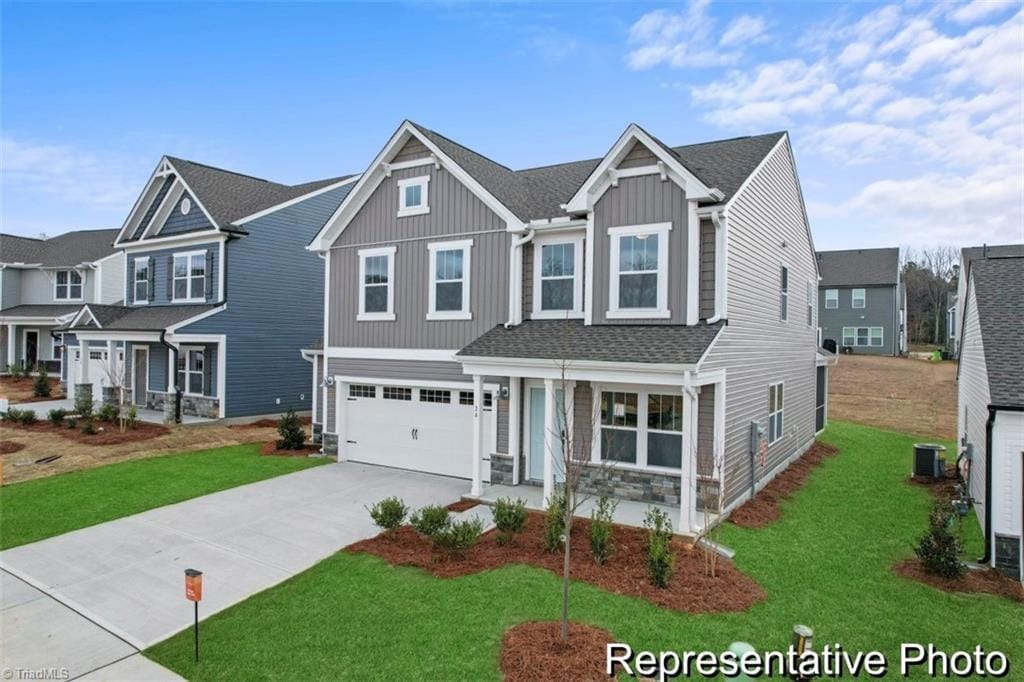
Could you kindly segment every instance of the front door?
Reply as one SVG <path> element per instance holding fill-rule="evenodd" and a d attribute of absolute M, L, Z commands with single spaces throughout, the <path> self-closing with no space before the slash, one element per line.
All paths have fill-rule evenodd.
<path fill-rule="evenodd" d="M 528 414 L 529 430 L 528 441 L 529 479 L 536 481 L 543 481 L 545 444 L 545 388 L 541 386 L 533 386 L 528 389 Z M 564 475 L 561 452 L 556 454 L 554 469 L 556 481 L 560 482 L 564 481 Z M 560 435 L 564 427 L 564 411 L 555 409 L 556 429 Z M 558 401 L 563 400 L 563 390 L 559 388 L 555 390 Z"/>
<path fill-rule="evenodd" d="M 137 406 L 144 407 L 146 403 L 147 380 L 148 370 L 148 349 L 141 347 L 135 347 L 133 353 L 133 388 L 132 393 L 133 403 Z"/>
<path fill-rule="evenodd" d="M 26 330 L 24 339 L 25 343 L 24 356 L 26 368 L 33 368 L 38 362 L 38 348 L 39 332 L 34 330 Z"/>

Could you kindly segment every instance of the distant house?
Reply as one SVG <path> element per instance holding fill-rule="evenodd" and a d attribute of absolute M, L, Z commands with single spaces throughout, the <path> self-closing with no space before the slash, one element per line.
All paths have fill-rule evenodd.
<path fill-rule="evenodd" d="M 898 248 L 882 248 L 817 252 L 820 275 L 818 294 L 819 327 L 822 345 L 829 347 L 833 341 L 837 350 L 856 353 L 896 356 L 904 352 L 906 343 L 905 332 L 906 314 L 905 291 L 901 280 Z"/>
<path fill-rule="evenodd" d="M 947 306 L 947 327 L 949 339 L 948 344 L 949 350 L 956 356 L 959 352 L 959 336 L 961 332 L 962 318 L 959 302 L 964 300 L 971 263 L 974 259 L 990 257 L 1015 256 L 1024 256 L 1024 243 L 1019 244 L 995 245 L 986 245 L 962 248 L 960 257 L 957 292 L 951 296 Z"/>
<path fill-rule="evenodd" d="M 1018 579 L 1022 579 L 1024 516 L 1024 338 L 1021 333 L 1024 314 L 1024 257 L 972 258 L 962 299 L 964 312 L 958 373 L 958 430 L 962 451 L 967 459 L 969 488 L 986 538 L 983 561 Z"/>
<path fill-rule="evenodd" d="M 0 365 L 5 373 L 11 366 L 31 368 L 40 366 L 55 374 L 61 373 L 63 337 L 57 329 L 72 318 L 86 303 L 109 304 L 120 302 L 123 297 L 124 255 L 112 245 L 118 230 L 78 230 L 47 239 L 40 239 L 0 234 Z"/>

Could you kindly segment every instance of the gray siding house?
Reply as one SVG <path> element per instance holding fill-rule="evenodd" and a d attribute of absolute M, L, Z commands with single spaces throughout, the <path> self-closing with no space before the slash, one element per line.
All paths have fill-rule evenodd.
<path fill-rule="evenodd" d="M 120 303 L 123 297 L 124 255 L 112 245 L 118 230 L 79 230 L 46 239 L 36 239 L 0 234 L 0 353 L 0 367 L 6 373 L 11 366 L 31 368 L 42 365 L 49 373 L 60 375 L 65 371 L 62 348 L 65 342 L 60 330 L 86 303 L 105 304 Z"/>
<path fill-rule="evenodd" d="M 896 356 L 905 352 L 905 292 L 901 280 L 898 248 L 882 248 L 817 252 L 817 258 L 821 279 L 818 285 L 818 307 L 821 342 L 824 346 L 845 352 Z"/>
<path fill-rule="evenodd" d="M 321 333 L 323 318 L 321 259 L 304 248 L 351 190 L 356 178 L 344 177 L 288 186 L 172 157 L 163 157 L 115 239 L 126 265 L 120 286 L 123 305 L 85 305 L 65 328 L 80 344 L 69 351 L 78 359 L 85 350 L 89 361 L 70 361 L 69 385 L 73 395 L 82 389 L 110 401 L 112 385 L 126 386 L 134 405 L 162 411 L 170 422 L 184 414 L 212 418 L 273 414 L 289 409 L 310 411 L 313 401 L 308 381 L 310 366 L 298 351 Z"/>
<path fill-rule="evenodd" d="M 326 290 L 323 341 L 305 350 L 315 360 L 313 386 L 320 389 L 314 423 L 323 435 L 324 451 L 338 458 L 466 478 L 471 496 L 483 496 L 489 487 L 535 485 L 546 501 L 561 477 L 558 432 L 573 432 L 577 443 L 589 442 L 586 486 L 595 491 L 678 507 L 679 531 L 690 534 L 704 524 L 700 506 L 722 515 L 741 503 L 808 447 L 816 435 L 817 367 L 827 361 L 816 352 L 818 270 L 788 135 L 779 133 L 670 148 L 636 125 L 630 125 L 602 158 L 516 171 L 408 120 L 399 127 L 309 247 L 324 256 Z"/>
<path fill-rule="evenodd" d="M 958 369 L 958 429 L 962 454 L 962 471 L 966 468 L 970 491 L 985 538 L 985 555 L 981 560 L 1020 580 L 1024 580 L 1022 538 L 1024 534 L 1024 341 L 1021 334 L 1021 320 L 1024 315 L 1024 257 L 982 257 L 973 258 L 965 288 L 960 358 Z"/>

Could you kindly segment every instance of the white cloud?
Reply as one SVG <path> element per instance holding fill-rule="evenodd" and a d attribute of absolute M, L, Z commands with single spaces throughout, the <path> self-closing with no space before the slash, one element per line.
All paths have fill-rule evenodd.
<path fill-rule="evenodd" d="M 904 123 L 914 121 L 935 109 L 936 105 L 928 99 L 923 97 L 903 97 L 889 101 L 878 109 L 875 115 L 878 120 L 889 123 Z"/>
<path fill-rule="evenodd" d="M 741 15 L 732 21 L 720 39 L 719 44 L 723 46 L 731 46 L 743 43 L 759 42 L 763 40 L 767 22 L 762 18 L 749 15 Z"/>
<path fill-rule="evenodd" d="M 969 3 L 955 6 L 956 8 L 949 15 L 952 20 L 964 24 L 971 23 L 988 16 L 1019 5 L 1011 1 L 989 0 L 974 0 Z"/>
<path fill-rule="evenodd" d="M 742 43 L 756 42 L 763 34 L 766 22 L 756 17 L 744 15 L 733 21 L 716 45 L 715 38 L 716 20 L 708 14 L 709 0 L 690 0 L 685 9 L 677 12 L 659 9 L 643 14 L 630 28 L 628 42 L 634 46 L 625 59 L 632 70 L 645 70 L 664 64 L 673 68 L 722 66 L 735 64 L 743 55 L 738 46 Z"/>

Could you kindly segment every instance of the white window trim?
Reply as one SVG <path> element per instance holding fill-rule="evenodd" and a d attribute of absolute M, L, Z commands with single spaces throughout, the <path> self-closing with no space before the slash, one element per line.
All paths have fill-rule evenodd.
<path fill-rule="evenodd" d="M 862 288 L 855 288 L 851 290 L 851 308 L 856 309 L 866 309 L 866 289 Z M 858 306 L 856 303 L 857 299 L 856 292 L 863 292 L 861 299 L 861 305 Z"/>
<path fill-rule="evenodd" d="M 844 346 L 870 348 L 884 348 L 885 344 L 884 335 L 884 327 L 880 326 L 870 326 L 859 325 L 855 326 L 844 326 L 842 329 L 842 338 Z M 867 338 L 868 342 L 864 344 L 859 343 L 859 336 L 857 332 L 860 328 L 864 328 L 868 330 Z M 871 344 L 874 329 L 878 331 L 877 337 L 882 341 L 876 345 Z M 854 343 L 850 344 L 844 343 L 848 337 L 852 337 Z M 853 330 L 851 335 L 846 334 L 848 330 Z"/>
<path fill-rule="evenodd" d="M 839 290 L 835 288 L 825 289 L 825 309 L 833 310 L 839 308 Z M 834 297 L 829 295 L 834 293 Z M 829 305 L 831 301 L 833 304 Z"/>
<path fill-rule="evenodd" d="M 205 294 L 207 294 L 205 280 L 208 276 L 207 269 L 207 250 L 193 250 L 195 251 L 177 252 L 173 253 L 171 267 L 172 267 L 171 278 L 171 300 L 175 303 L 194 303 L 206 301 Z M 192 285 L 191 262 L 192 256 L 202 255 L 203 261 L 204 297 L 196 297 L 192 296 Z M 175 298 L 176 280 L 183 279 L 175 276 L 176 260 L 179 258 L 187 258 L 187 267 L 185 279 L 186 283 L 186 298 Z"/>
<path fill-rule="evenodd" d="M 142 256 L 133 258 L 132 282 L 131 280 L 132 292 L 132 303 L 136 305 L 147 305 L 149 301 L 150 274 L 148 270 L 151 267 L 150 262 L 150 257 L 146 256 Z M 146 286 L 147 296 L 140 300 L 137 295 L 139 281 L 136 277 L 139 270 L 139 262 L 144 264 L 147 270 Z M 172 289 L 173 287 L 173 272 L 172 274 Z"/>
<path fill-rule="evenodd" d="M 429 203 L 429 187 L 430 175 L 426 176 L 419 176 L 411 178 L 401 179 L 397 181 L 399 200 L 399 205 L 397 217 L 403 217 L 427 214 L 430 212 Z M 411 186 L 420 186 L 422 201 L 420 205 L 411 207 L 406 206 L 406 196 L 405 189 Z"/>
<path fill-rule="evenodd" d="M 661 472 L 680 476 L 686 467 L 683 459 L 686 455 L 685 441 L 690 423 L 686 413 L 687 407 L 685 399 L 683 406 L 683 428 L 681 432 L 666 431 L 649 428 L 648 423 L 648 396 L 652 394 L 661 395 L 674 395 L 672 386 L 655 387 L 614 384 L 594 384 L 593 389 L 593 414 L 597 416 L 595 426 L 599 433 L 592 441 L 591 462 L 621 469 Z M 613 426 L 602 424 L 600 415 L 602 392 L 633 393 L 637 395 L 637 427 Z M 603 461 L 601 429 L 608 428 L 635 433 L 637 438 L 636 463 L 614 460 Z M 648 464 L 648 436 L 650 432 L 676 435 L 680 435 L 681 459 L 681 466 L 677 468 Z"/>
<path fill-rule="evenodd" d="M 549 235 L 541 237 L 535 237 L 533 255 L 533 308 L 531 314 L 532 319 L 550 319 L 583 318 L 583 285 L 584 233 L 576 235 Z M 551 246 L 561 244 L 574 244 L 573 307 L 568 310 L 542 310 L 542 251 L 544 246 Z"/>
<path fill-rule="evenodd" d="M 428 243 L 429 261 L 429 283 L 427 320 L 472 320 L 472 313 L 470 308 L 471 298 L 470 284 L 472 271 L 471 264 L 471 255 L 473 240 L 463 240 Z M 436 311 L 436 255 L 438 251 L 462 250 L 463 254 L 462 285 L 462 309 L 457 311 Z"/>
<path fill-rule="evenodd" d="M 779 320 L 786 323 L 788 319 L 790 305 L 791 273 L 790 269 L 786 263 L 780 264 L 779 276 L 780 278 L 778 282 L 780 287 L 779 310 Z M 782 278 L 784 272 L 785 274 L 785 288 L 783 288 Z"/>
<path fill-rule="evenodd" d="M 806 320 L 807 326 L 812 328 L 814 327 L 816 307 L 816 289 L 813 282 L 811 280 L 807 280 L 806 285 Z"/>
<path fill-rule="evenodd" d="M 60 301 L 79 302 L 84 300 L 85 282 L 85 276 L 75 268 L 70 269 L 59 270 L 54 273 L 53 282 L 53 300 Z M 68 273 L 68 280 L 66 285 L 68 297 L 60 297 L 57 295 L 59 275 L 62 273 Z M 77 297 L 70 296 L 72 284 L 71 279 L 72 273 L 76 273 L 80 279 L 79 288 L 81 294 Z"/>
<path fill-rule="evenodd" d="M 358 288 L 359 294 L 357 321 L 394 321 L 396 317 L 394 311 L 394 294 L 395 286 L 394 282 L 396 246 L 358 250 L 359 262 L 359 284 Z M 388 256 L 387 310 L 382 312 L 365 312 L 365 264 L 367 257 Z"/>
<path fill-rule="evenodd" d="M 203 346 L 191 345 L 182 345 L 179 349 L 179 358 L 184 356 L 184 370 L 182 371 L 175 367 L 176 378 L 183 373 L 182 390 L 183 395 L 200 396 L 205 396 L 205 378 L 206 364 L 205 349 Z M 197 372 L 193 370 L 189 370 L 188 357 L 189 352 L 198 351 L 203 355 L 203 370 Z M 201 384 L 201 389 L 199 393 L 195 393 L 190 390 L 189 374 L 200 374 Z"/>
<path fill-rule="evenodd" d="M 613 227 L 606 229 L 610 239 L 609 278 L 609 297 L 606 317 L 610 319 L 663 319 L 671 317 L 671 312 L 668 308 L 668 275 L 669 233 L 672 229 L 672 222 L 666 222 L 629 226 Z M 656 234 L 659 238 L 657 280 L 657 308 L 632 308 L 622 309 L 618 306 L 620 273 L 618 267 L 620 251 L 620 238 L 626 236 L 647 235 Z"/>
<path fill-rule="evenodd" d="M 784 414 L 785 406 L 785 382 L 776 382 L 769 384 L 769 408 L 770 410 L 771 392 L 776 387 L 781 387 L 782 399 L 781 404 L 775 412 L 769 411 L 768 418 L 769 422 L 769 426 L 767 430 L 768 443 L 769 447 L 783 439 L 785 428 L 785 418 Z M 779 430 L 777 430 L 775 440 L 771 439 L 771 423 L 776 415 L 781 415 Z"/>

